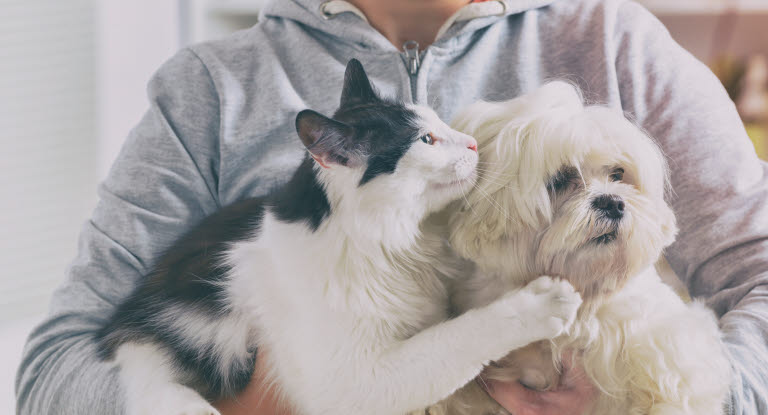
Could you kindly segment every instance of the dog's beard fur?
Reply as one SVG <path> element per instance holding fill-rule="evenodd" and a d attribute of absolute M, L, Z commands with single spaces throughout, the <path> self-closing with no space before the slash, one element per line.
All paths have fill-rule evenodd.
<path fill-rule="evenodd" d="M 504 291 L 521 287 L 542 274 L 568 279 L 585 300 L 570 334 L 548 342 L 539 342 L 517 350 L 484 371 L 484 377 L 503 381 L 518 380 L 535 388 L 544 389 L 558 386 L 558 358 L 565 347 L 579 351 L 592 347 L 592 356 L 581 354 L 589 377 L 603 392 L 603 403 L 598 402 L 592 413 L 617 413 L 621 404 L 625 409 L 650 408 L 655 400 L 699 399 L 699 410 L 717 402 L 727 390 L 727 382 L 690 386 L 698 391 L 681 390 L 658 392 L 653 375 L 633 373 L 634 368 L 615 369 L 622 351 L 621 337 L 632 334 L 624 327 L 608 327 L 620 319 L 599 317 L 600 313 L 622 314 L 622 310 L 603 305 L 639 274 L 658 280 L 652 266 L 676 234 L 675 216 L 663 198 L 669 186 L 664 157 L 651 139 L 614 109 L 585 106 L 577 90 L 569 84 L 555 81 L 528 95 L 503 103 L 476 103 L 454 120 L 454 128 L 474 136 L 480 144 L 480 176 L 475 190 L 467 196 L 449 213 L 450 242 L 458 254 L 475 263 L 475 275 L 458 285 L 452 297 L 459 312 L 489 303 Z M 715 363 L 709 366 L 694 362 L 695 368 L 727 375 L 729 366 L 722 352 L 715 319 L 708 310 L 686 309 L 677 296 L 670 300 L 662 284 L 647 286 L 663 291 L 655 294 L 669 304 L 670 319 L 680 315 L 680 322 L 653 333 L 661 337 L 680 330 L 680 325 L 688 324 L 710 345 L 705 348 Z M 471 385 L 457 394 L 457 402 L 444 404 L 433 413 L 482 413 L 500 410 L 492 403 L 480 410 L 476 385 Z M 675 345 L 664 346 L 671 350 L 640 350 L 674 360 L 689 345 L 675 332 Z M 646 389 L 628 398 L 608 397 L 612 394 L 626 396 L 629 388 Z M 646 313 L 647 304 L 640 304 L 635 314 Z M 679 369 L 662 365 L 661 374 Z M 696 393 L 713 396 L 700 399 Z M 677 381 L 685 375 L 672 375 Z"/>
<path fill-rule="evenodd" d="M 572 86 L 560 82 L 547 85 L 532 95 L 503 103 L 477 103 L 455 121 L 456 128 L 473 132 L 480 143 L 481 173 L 476 189 L 465 198 L 463 205 L 451 218 L 451 242 L 459 254 L 476 262 L 482 272 L 503 272 L 518 279 L 517 283 L 521 285 L 541 275 L 554 275 L 569 279 L 587 302 L 620 289 L 627 279 L 655 262 L 665 247 L 673 241 L 676 231 L 674 215 L 664 200 L 667 184 L 666 167 L 662 154 L 650 138 L 614 110 L 602 107 L 584 107 L 581 98 Z M 616 199 L 624 208 L 620 218 L 611 218 L 605 210 L 596 207 L 596 201 L 606 197 Z"/>

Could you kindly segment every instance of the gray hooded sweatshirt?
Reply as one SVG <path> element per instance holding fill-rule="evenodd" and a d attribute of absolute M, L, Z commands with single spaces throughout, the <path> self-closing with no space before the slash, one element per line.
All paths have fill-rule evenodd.
<path fill-rule="evenodd" d="M 308 107 L 329 115 L 337 106 L 346 62 L 357 57 L 384 94 L 432 106 L 445 121 L 473 100 L 506 100 L 534 89 L 549 79 L 564 78 L 579 84 L 589 101 L 621 108 L 657 139 L 669 159 L 674 196 L 671 201 L 681 226 L 678 240 L 665 254 L 693 297 L 704 299 L 718 314 L 737 374 L 733 381 L 732 413 L 768 415 L 768 165 L 758 160 L 733 105 L 713 73 L 674 42 L 664 27 L 643 7 L 626 0 L 522 0 L 492 1 L 467 5 L 443 29 L 439 38 L 422 53 L 417 66 L 342 1 L 278 0 L 265 7 L 258 25 L 223 39 L 183 49 L 160 68 L 148 86 L 149 110 L 128 138 L 106 181 L 99 187 L 100 203 L 82 230 L 78 254 L 51 303 L 49 316 L 31 333 L 16 382 L 19 414 L 120 414 L 124 399 L 118 386 L 115 367 L 96 358 L 93 335 L 162 252 L 192 226 L 221 207 L 246 197 L 261 195 L 287 179 L 305 152 L 293 128 L 296 113 Z"/>

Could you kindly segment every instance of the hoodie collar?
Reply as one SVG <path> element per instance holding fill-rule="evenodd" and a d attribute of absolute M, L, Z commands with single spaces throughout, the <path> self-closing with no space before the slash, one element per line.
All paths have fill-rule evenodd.
<path fill-rule="evenodd" d="M 340 38 L 368 47 L 395 50 L 397 49 L 382 35 L 370 26 L 366 17 L 357 7 L 344 0 L 273 0 L 264 7 L 260 18 L 286 18 Z M 556 0 L 489 0 L 480 2 L 472 2 L 461 8 L 448 19 L 439 30 L 434 45 L 439 45 L 456 36 L 481 29 L 496 22 L 506 16 L 545 6 Z"/>

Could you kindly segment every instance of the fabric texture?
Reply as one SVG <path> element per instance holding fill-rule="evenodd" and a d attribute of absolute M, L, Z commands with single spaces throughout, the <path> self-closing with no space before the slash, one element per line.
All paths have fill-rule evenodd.
<path fill-rule="evenodd" d="M 83 228 L 77 256 L 52 300 L 49 316 L 31 333 L 16 381 L 19 414 L 122 414 L 123 400 L 113 365 L 98 360 L 92 336 L 165 249 L 204 217 L 239 199 L 263 194 L 287 180 L 305 153 L 294 129 L 295 115 L 308 107 L 329 115 L 338 105 L 345 65 L 350 58 L 358 58 L 382 93 L 433 107 L 445 121 L 474 100 L 505 100 L 534 89 L 550 79 L 568 79 L 581 87 L 588 101 L 620 108 L 656 138 L 670 162 L 673 191 L 670 199 L 681 226 L 677 241 L 665 254 L 694 297 L 705 300 L 719 315 L 736 371 L 731 411 L 735 414 L 768 414 L 768 165 L 758 160 L 731 101 L 713 74 L 673 41 L 664 27 L 645 8 L 626 0 L 508 0 L 503 14 L 479 14 L 456 20 L 421 55 L 418 73 L 410 75 L 405 56 L 354 12 L 323 16 L 320 0 L 279 0 L 265 7 L 256 26 L 216 41 L 196 45 L 181 51 L 160 68 L 148 86 L 149 110 L 130 135 L 100 190 L 100 203 Z"/>

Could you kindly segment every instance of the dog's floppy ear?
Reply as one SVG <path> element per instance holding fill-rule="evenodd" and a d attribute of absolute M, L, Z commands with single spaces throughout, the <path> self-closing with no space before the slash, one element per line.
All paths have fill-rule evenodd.
<path fill-rule="evenodd" d="M 450 226 L 451 231 L 450 238 L 451 245 L 461 256 L 467 259 L 475 259 L 481 257 L 482 252 L 489 247 L 499 245 L 499 240 L 513 231 L 514 224 L 510 223 L 510 215 L 498 205 L 507 206 L 507 204 L 500 201 L 509 195 L 502 194 L 510 190 L 504 188 L 479 199 L 468 197 L 463 202 L 461 210 L 453 213 L 451 217 Z"/>
<path fill-rule="evenodd" d="M 477 227 L 477 219 L 472 212 L 466 211 L 456 212 L 452 215 L 450 227 L 450 234 L 449 241 L 454 250 L 462 257 L 466 259 L 475 260 L 479 258 L 481 253 L 487 245 L 491 242 L 485 233 L 481 231 Z"/>
<path fill-rule="evenodd" d="M 663 237 L 663 247 L 666 247 L 673 243 L 677 234 L 678 230 L 676 223 L 676 218 L 671 208 L 664 203 L 659 212 L 659 215 L 662 221 L 661 229 Z"/>

